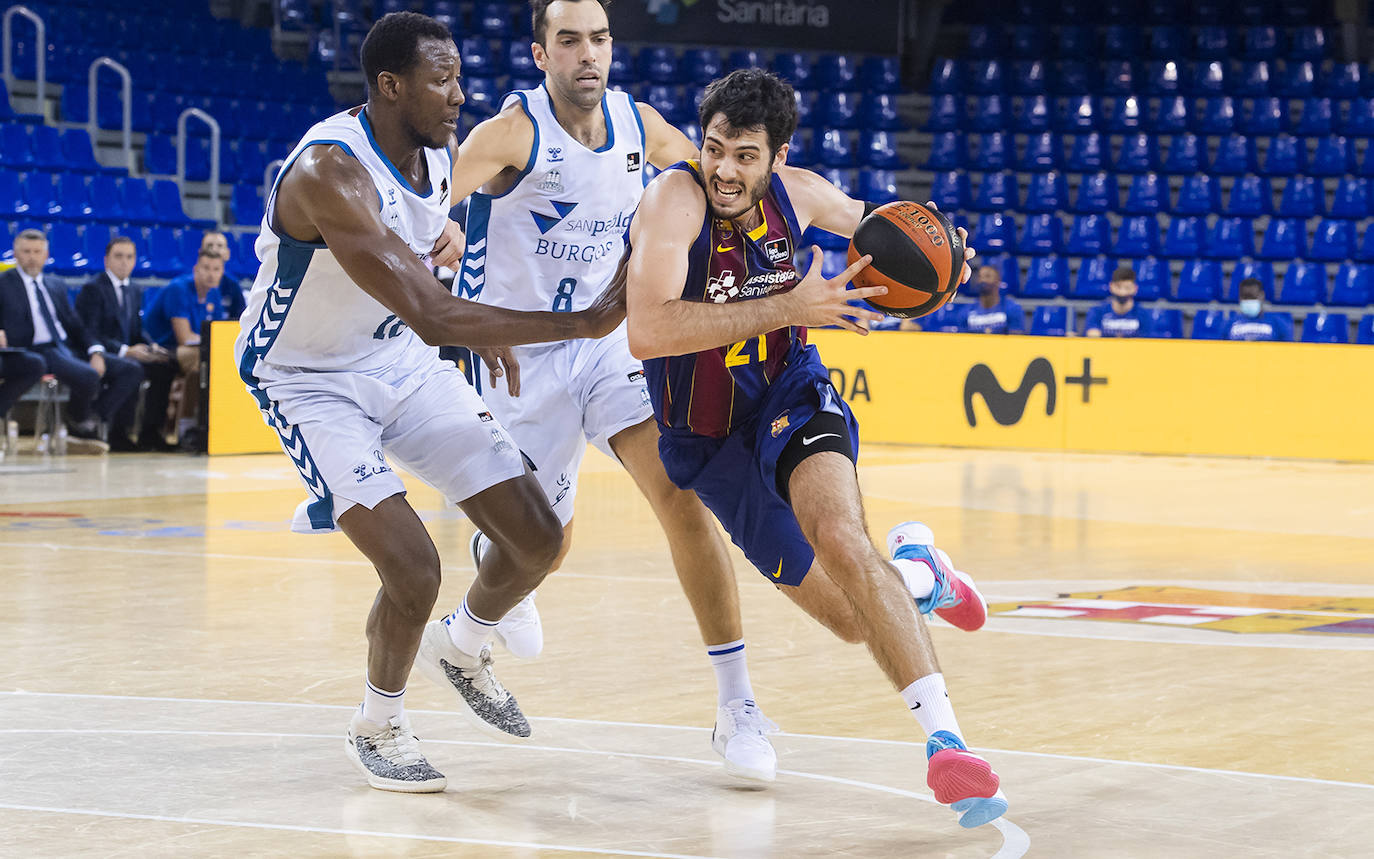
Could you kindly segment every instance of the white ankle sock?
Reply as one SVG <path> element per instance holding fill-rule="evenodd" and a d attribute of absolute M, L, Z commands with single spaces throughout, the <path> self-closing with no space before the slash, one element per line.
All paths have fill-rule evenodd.
<path fill-rule="evenodd" d="M 707 652 L 716 676 L 718 691 L 718 707 L 736 699 L 753 699 L 753 692 L 748 673 L 744 639 L 717 645 L 708 645 Z"/>
<path fill-rule="evenodd" d="M 469 610 L 465 596 L 461 606 L 445 619 L 445 625 L 451 640 L 456 647 L 465 654 L 474 658 L 481 652 L 482 648 L 491 637 L 498 621 L 479 618 Z"/>
<path fill-rule="evenodd" d="M 385 724 L 393 717 L 401 717 L 404 713 L 404 700 L 405 688 L 398 692 L 390 692 L 383 690 L 371 683 L 370 678 L 365 684 L 365 691 L 362 709 L 364 720 L 379 724 Z"/>
<path fill-rule="evenodd" d="M 927 735 L 941 730 L 950 732 L 963 739 L 948 696 L 944 679 L 942 673 L 933 673 L 917 680 L 901 691 L 901 696 Z"/>
<path fill-rule="evenodd" d="M 921 600 L 929 596 L 935 587 L 935 575 L 928 565 L 922 562 L 909 559 L 895 559 L 890 562 L 897 570 L 907 589 L 915 600 Z"/>

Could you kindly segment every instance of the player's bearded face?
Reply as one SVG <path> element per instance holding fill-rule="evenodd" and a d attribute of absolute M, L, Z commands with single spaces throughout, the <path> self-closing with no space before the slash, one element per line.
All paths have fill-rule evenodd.
<path fill-rule="evenodd" d="M 730 128 L 720 114 L 706 128 L 701 163 L 709 207 L 714 218 L 737 219 L 755 207 L 768 191 L 775 160 L 768 147 L 767 134 L 761 129 L 740 132 Z M 784 160 L 778 157 L 777 164 Z"/>

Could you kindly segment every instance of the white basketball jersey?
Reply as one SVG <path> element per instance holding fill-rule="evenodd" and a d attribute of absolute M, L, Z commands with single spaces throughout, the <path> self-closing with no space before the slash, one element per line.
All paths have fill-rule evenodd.
<path fill-rule="evenodd" d="M 578 311 L 588 307 L 612 279 L 622 255 L 626 230 L 644 192 L 646 163 L 644 125 L 631 95 L 608 89 L 601 102 L 608 134 L 604 145 L 593 151 L 569 135 L 557 120 L 547 89 L 543 85 L 532 90 L 516 91 L 506 97 L 503 109 L 519 102 L 534 125 L 534 142 L 527 164 L 514 185 L 503 194 L 474 193 L 470 199 L 466 224 L 467 251 L 453 290 L 461 297 L 521 311 Z"/>
<path fill-rule="evenodd" d="M 424 149 L 430 187 L 416 192 L 376 145 L 366 111 L 356 108 L 327 118 L 312 127 L 289 155 L 268 197 L 256 249 L 261 265 L 249 297 L 236 347 L 241 374 L 251 387 L 259 362 L 305 370 L 377 373 L 398 366 L 411 366 L 435 352 L 393 314 L 350 279 L 325 244 L 301 242 L 275 232 L 272 224 L 277 185 L 298 157 L 311 145 L 335 144 L 344 149 L 367 170 L 375 186 L 383 221 L 421 259 L 429 255 L 448 217 L 451 155 L 447 149 Z"/>

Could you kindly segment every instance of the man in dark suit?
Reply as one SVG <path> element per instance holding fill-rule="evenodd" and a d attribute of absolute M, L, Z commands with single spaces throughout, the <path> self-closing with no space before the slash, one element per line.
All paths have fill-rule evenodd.
<path fill-rule="evenodd" d="M 52 288 L 44 282 L 43 268 L 48 258 L 48 243 L 42 231 L 30 229 L 21 231 L 13 242 L 17 267 L 0 275 L 0 324 L 9 346 L 24 349 L 44 360 L 45 369 L 70 389 L 68 431 L 77 438 L 97 439 L 100 420 L 108 420 L 136 395 L 144 375 L 139 363 L 106 354 L 102 344 L 89 340 L 80 320 L 71 307 L 63 287 Z M 131 450 L 134 444 L 125 436 L 111 436 L 112 449 Z"/>
<path fill-rule="evenodd" d="M 143 333 L 141 317 L 142 290 L 129 281 L 136 262 L 136 249 L 132 239 L 117 235 L 107 245 L 104 258 L 104 271 L 83 285 L 76 299 L 76 310 L 88 335 L 103 346 L 107 356 L 111 355 L 138 362 L 150 384 L 145 400 L 144 414 L 137 441 L 137 449 L 166 452 L 177 449 L 167 443 L 162 431 L 165 420 L 171 386 L 178 370 L 175 355 L 158 345 L 149 343 Z M 136 396 L 115 415 L 115 426 L 121 433 L 132 424 L 136 405 Z"/>

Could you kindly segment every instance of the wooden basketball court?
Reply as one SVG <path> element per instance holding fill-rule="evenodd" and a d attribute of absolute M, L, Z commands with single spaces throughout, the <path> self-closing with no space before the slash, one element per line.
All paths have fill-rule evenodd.
<path fill-rule="evenodd" d="M 1374 850 L 1374 719 L 1374 466 L 1263 460 L 1073 455 L 868 446 L 859 469 L 875 540 L 901 519 L 924 519 L 957 564 L 978 579 L 996 614 L 977 634 L 935 624 L 934 634 L 964 733 L 999 769 L 1012 808 L 999 824 L 966 832 L 925 790 L 922 734 L 862 648 L 839 644 L 735 555 L 755 689 L 764 711 L 782 726 L 779 781 L 762 790 L 728 779 L 708 744 L 715 706 L 713 676 L 652 516 L 624 473 L 593 450 L 584 466 L 575 545 L 566 565 L 538 593 L 548 643 L 541 659 L 524 664 L 498 653 L 497 671 L 533 720 L 535 740 L 521 747 L 490 742 L 448 713 L 442 692 L 416 674 L 406 700 L 430 760 L 450 777 L 447 793 L 412 797 L 370 790 L 342 754 L 344 730 L 362 689 L 364 617 L 377 587 L 374 573 L 342 536 L 294 536 L 284 524 L 303 493 L 285 457 L 11 457 L 0 464 L 0 567 L 7 605 L 0 626 L 0 775 L 0 854 L 15 856 L 526 856 L 1357 857 Z M 457 603 L 472 573 L 464 544 L 472 526 L 417 484 L 410 494 L 444 554 L 446 579 L 439 612 Z"/>

